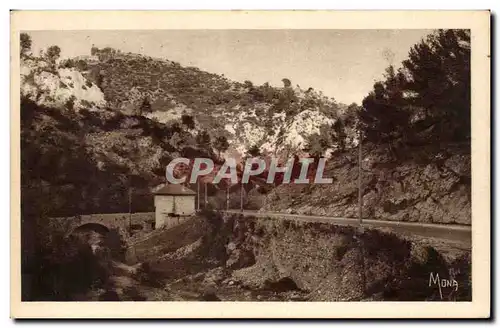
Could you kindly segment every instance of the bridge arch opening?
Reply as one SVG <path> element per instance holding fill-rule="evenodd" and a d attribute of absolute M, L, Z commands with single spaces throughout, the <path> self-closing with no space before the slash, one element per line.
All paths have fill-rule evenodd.
<path fill-rule="evenodd" d="M 71 234 L 85 233 L 90 232 L 95 232 L 103 236 L 107 235 L 110 231 L 110 229 L 104 225 L 97 223 L 87 223 L 79 226 L 72 230 Z"/>

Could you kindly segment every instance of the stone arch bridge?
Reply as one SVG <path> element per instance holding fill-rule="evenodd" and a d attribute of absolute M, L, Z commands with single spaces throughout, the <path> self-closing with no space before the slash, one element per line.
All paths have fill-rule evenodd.
<path fill-rule="evenodd" d="M 70 217 L 65 217 L 53 218 L 56 220 L 65 225 L 66 233 L 68 236 L 78 231 L 94 231 L 103 235 L 112 230 L 116 230 L 124 239 L 130 238 L 131 232 L 148 232 L 154 229 L 154 212 L 148 212 L 146 213 L 120 213 L 99 214 L 81 215 Z"/>

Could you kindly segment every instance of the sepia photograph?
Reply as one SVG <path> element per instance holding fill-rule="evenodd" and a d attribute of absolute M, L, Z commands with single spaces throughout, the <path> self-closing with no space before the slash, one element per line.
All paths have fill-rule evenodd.
<path fill-rule="evenodd" d="M 82 25 L 70 15 L 96 15 L 100 13 L 55 12 L 56 17 L 67 18 L 67 28 L 54 29 L 42 12 L 13 12 L 12 41 L 12 121 L 13 155 L 12 192 L 18 193 L 18 203 L 12 217 L 13 290 L 21 305 L 53 307 L 53 314 L 66 305 L 101 307 L 98 317 L 118 312 L 121 304 L 177 304 L 192 312 L 189 304 L 214 307 L 243 302 L 257 306 L 234 316 L 259 315 L 264 305 L 269 317 L 275 307 L 321 303 L 323 316 L 328 306 L 358 306 L 357 311 L 386 302 L 384 313 L 391 313 L 391 302 L 402 305 L 455 306 L 466 316 L 468 307 L 483 301 L 481 315 L 489 314 L 489 12 L 463 12 L 471 20 L 425 22 L 425 11 L 414 17 L 419 26 L 388 27 L 379 22 L 384 12 L 370 13 L 371 24 L 343 28 L 338 24 L 283 26 L 228 26 L 241 16 L 227 11 L 227 27 L 201 21 L 188 28 L 163 28 L 150 25 L 127 27 L 125 12 L 119 25 Z M 270 16 L 249 13 L 244 22 L 271 22 Z M 185 22 L 182 13 L 162 13 Z M 388 16 L 404 23 L 404 12 Z M 470 77 L 480 73 L 481 86 Z M 390 317 L 401 317 L 394 306 Z M 300 312 L 286 316 L 310 316 Z M 39 18 L 37 25 L 28 19 Z"/>

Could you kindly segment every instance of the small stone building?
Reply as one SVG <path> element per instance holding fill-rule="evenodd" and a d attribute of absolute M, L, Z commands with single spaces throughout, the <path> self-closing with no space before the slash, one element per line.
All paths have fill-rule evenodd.
<path fill-rule="evenodd" d="M 195 213 L 195 203 L 196 193 L 190 189 L 182 185 L 176 184 L 166 184 L 165 186 L 154 192 L 155 220 L 155 228 L 157 229 L 164 226 L 172 226 L 180 223 L 180 217 L 191 215 Z"/>

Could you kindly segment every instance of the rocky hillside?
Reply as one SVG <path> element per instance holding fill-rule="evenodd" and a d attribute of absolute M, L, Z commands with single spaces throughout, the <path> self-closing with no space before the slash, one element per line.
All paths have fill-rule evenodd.
<path fill-rule="evenodd" d="M 365 218 L 387 220 L 444 223 L 471 224 L 471 179 L 470 150 L 468 145 L 448 145 L 443 149 L 429 149 L 429 147 L 417 147 L 407 151 L 407 156 L 403 159 L 396 160 L 380 147 L 365 145 L 363 168 L 363 213 Z M 358 217 L 358 153 L 354 150 L 348 152 L 338 153 L 328 161 L 324 176 L 333 177 L 333 184 L 307 185 L 281 185 L 268 194 L 262 210 L 344 217 Z"/>
<path fill-rule="evenodd" d="M 255 87 L 249 80 L 242 83 L 232 81 L 222 76 L 205 72 L 193 67 L 183 67 L 176 62 L 117 51 L 109 48 L 101 49 L 93 48 L 93 57 L 88 58 L 88 77 L 100 86 L 110 107 L 126 113 L 137 113 L 164 123 L 179 122 L 183 114 L 194 117 L 196 130 L 206 130 L 214 140 L 218 136 L 225 136 L 229 142 L 228 156 L 245 155 L 249 148 L 256 146 L 263 152 L 273 153 L 287 151 L 301 152 L 307 145 L 308 139 L 311 135 L 320 134 L 320 127 L 330 127 L 340 118 L 352 115 L 354 110 L 327 97 L 311 88 L 304 90 L 299 87 L 292 87 L 290 81 L 284 79 L 284 88 L 271 87 L 267 84 Z M 354 132 L 347 128 L 347 144 L 355 143 Z"/>
<path fill-rule="evenodd" d="M 84 108 L 90 110 L 104 107 L 107 103 L 104 99 L 104 95 L 97 85 L 91 82 L 82 75 L 82 73 L 75 68 L 69 68 L 57 66 L 42 58 L 29 56 L 31 57 L 21 57 L 20 79 L 21 81 L 21 96 L 31 100 L 40 105 L 50 106 L 60 108 L 64 107 L 70 109 L 79 110 Z"/>
<path fill-rule="evenodd" d="M 21 63 L 21 166 L 24 210 L 37 215 L 41 213 L 54 216 L 91 213 L 102 213 L 128 210 L 128 191 L 132 188 L 134 202 L 133 211 L 150 211 L 152 207 L 151 189 L 164 181 L 165 167 L 173 158 L 202 156 L 211 158 L 215 156 L 211 150 L 197 145 L 189 128 L 181 124 L 167 125 L 140 115 L 127 115 L 109 108 L 100 89 L 86 78 L 77 68 L 54 64 L 42 58 L 23 57 Z"/>
<path fill-rule="evenodd" d="M 57 108 L 41 106 L 27 99 L 23 99 L 21 104 L 22 112 L 21 158 L 22 176 L 22 195 L 27 208 L 31 207 L 38 212 L 43 208 L 45 213 L 53 216 L 98 213 L 110 213 L 114 211 L 128 211 L 128 197 L 129 187 L 133 188 L 133 211 L 152 211 L 151 189 L 164 181 L 165 166 L 175 157 L 197 154 L 201 156 L 210 157 L 215 155 L 205 150 L 193 147 L 187 147 L 169 142 L 173 135 L 190 137 L 189 133 L 180 129 L 176 130 L 141 116 L 127 116 L 118 112 L 106 111 L 90 111 L 86 110 L 62 112 Z"/>

